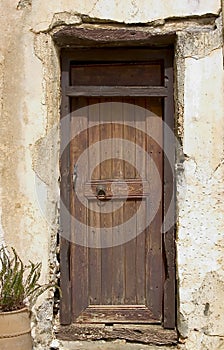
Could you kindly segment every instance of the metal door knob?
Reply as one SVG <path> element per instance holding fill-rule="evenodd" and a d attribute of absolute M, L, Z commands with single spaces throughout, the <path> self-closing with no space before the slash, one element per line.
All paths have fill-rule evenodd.
<path fill-rule="evenodd" d="M 96 193 L 97 199 L 102 200 L 106 198 L 106 187 L 102 185 L 98 185 L 96 188 Z"/>

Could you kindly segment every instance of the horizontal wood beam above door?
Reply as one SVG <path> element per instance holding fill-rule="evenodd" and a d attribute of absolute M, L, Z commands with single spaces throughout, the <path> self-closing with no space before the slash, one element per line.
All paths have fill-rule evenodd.
<path fill-rule="evenodd" d="M 73 25 L 68 25 L 53 34 L 53 38 L 55 42 L 59 47 L 66 48 L 75 48 L 77 51 L 77 47 L 89 47 L 93 48 L 101 45 L 106 46 L 114 46 L 116 49 L 118 46 L 130 46 L 138 45 L 137 50 L 141 44 L 146 46 L 153 45 L 155 51 L 155 47 L 171 45 L 175 43 L 176 36 L 176 32 L 173 30 L 165 35 L 156 33 L 156 27 L 153 31 L 151 27 L 143 29 L 143 28 L 130 27 L 125 27 L 121 28 L 120 25 L 116 27 L 111 25 L 109 26 L 107 23 L 108 28 L 104 28 L 94 24 L 86 26 L 78 27 Z"/>
<path fill-rule="evenodd" d="M 137 97 L 142 96 L 151 96 L 166 97 L 168 92 L 166 87 L 158 86 L 149 86 L 151 87 L 145 86 L 70 86 L 66 88 L 66 95 L 70 97 L 85 96 L 133 96 Z"/>

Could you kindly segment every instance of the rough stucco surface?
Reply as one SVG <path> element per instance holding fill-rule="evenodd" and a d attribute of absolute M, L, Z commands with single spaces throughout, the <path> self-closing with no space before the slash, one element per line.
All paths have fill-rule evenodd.
<path fill-rule="evenodd" d="M 223 77 L 223 68 L 221 22 L 218 17 L 215 23 L 202 22 L 198 23 L 196 19 L 210 14 L 219 17 L 220 9 L 220 0 L 142 1 L 140 6 L 138 1 L 72 1 L 2 0 L 0 4 L 0 23 L 2 30 L 0 38 L 0 109 L 1 117 L 0 140 L 0 242 L 15 246 L 25 260 L 43 261 L 42 281 L 54 278 L 56 268 L 55 250 L 58 216 L 59 143 L 60 69 L 59 56 L 51 36 L 51 29 L 56 31 L 68 24 L 82 25 L 83 20 L 93 22 L 143 23 L 150 26 L 143 29 L 162 34 L 169 33 L 170 29 L 177 31 L 177 40 L 175 48 L 175 94 L 177 135 L 182 144 L 177 156 L 177 228 L 178 325 L 181 343 L 177 346 L 184 350 L 213 350 L 224 349 L 224 262 L 223 258 L 224 246 L 223 232 L 224 222 L 224 205 L 223 180 L 224 170 L 223 139 L 224 134 Z M 52 296 L 49 292 L 39 302 L 39 308 L 34 309 L 33 326 L 33 334 L 35 341 L 35 349 L 48 349 L 52 336 Z"/>
<path fill-rule="evenodd" d="M 218 348 L 218 342 L 215 346 L 215 336 L 223 336 L 224 332 L 223 306 L 221 302 L 224 288 L 223 259 L 223 230 L 224 224 L 223 185 L 223 132 L 224 128 L 223 117 L 223 86 L 222 49 L 211 50 L 211 53 L 202 58 L 192 57 L 187 57 L 185 61 L 184 104 L 184 126 L 183 151 L 185 155 L 184 168 L 184 177 L 185 195 L 179 202 L 180 211 L 179 212 L 178 249 L 179 293 L 180 300 L 181 328 L 183 336 L 194 336 L 196 348 L 200 349 L 209 348 L 207 341 L 210 335 L 214 337 L 214 349 Z M 190 348 L 194 345 L 190 342 L 185 348 Z M 183 190 L 180 186 L 179 191 Z"/>
<path fill-rule="evenodd" d="M 129 23 L 146 23 L 160 19 L 172 17 L 176 17 L 198 15 L 203 15 L 207 13 L 216 14 L 220 11 L 220 0 L 188 0 L 176 1 L 170 0 L 164 1 L 150 0 L 142 0 L 139 6 L 139 1 L 133 0 L 120 1 L 114 0 L 96 0 L 92 1 L 88 0 L 81 1 L 61 0 L 57 1 L 57 3 L 53 0 L 47 2 L 43 0 L 33 0 L 33 24 L 36 29 L 43 29 L 49 26 L 49 19 L 55 13 L 63 12 L 84 14 L 88 16 L 103 19 L 107 19 L 120 22 Z"/>

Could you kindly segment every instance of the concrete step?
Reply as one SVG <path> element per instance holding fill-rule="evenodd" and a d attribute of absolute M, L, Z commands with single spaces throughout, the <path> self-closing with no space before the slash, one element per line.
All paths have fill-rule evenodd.
<path fill-rule="evenodd" d="M 170 350 L 177 349 L 177 347 L 175 346 L 160 346 L 148 345 L 129 343 L 123 340 L 116 340 L 111 342 L 102 340 L 100 341 L 67 341 L 60 341 L 60 344 L 59 349 L 62 350 L 130 350 Z"/>

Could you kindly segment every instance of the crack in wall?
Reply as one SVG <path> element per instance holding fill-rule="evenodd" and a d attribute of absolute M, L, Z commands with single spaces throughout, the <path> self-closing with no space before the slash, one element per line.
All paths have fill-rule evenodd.
<path fill-rule="evenodd" d="M 132 17 L 136 16 L 139 12 L 139 6 L 137 5 L 135 0 L 132 0 L 131 3 L 131 4 L 133 8 L 131 12 L 131 17 Z"/>
<path fill-rule="evenodd" d="M 96 0 L 93 5 L 92 7 L 88 12 L 87 17 L 89 14 L 91 18 L 91 14 L 95 9 L 96 7 L 99 2 L 99 0 Z"/>
<path fill-rule="evenodd" d="M 224 163 L 224 159 L 221 160 L 221 161 L 216 167 L 213 173 L 214 176 L 215 173 L 215 171 L 216 173 L 219 169 Z"/>

